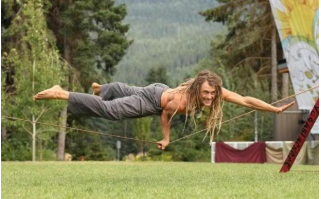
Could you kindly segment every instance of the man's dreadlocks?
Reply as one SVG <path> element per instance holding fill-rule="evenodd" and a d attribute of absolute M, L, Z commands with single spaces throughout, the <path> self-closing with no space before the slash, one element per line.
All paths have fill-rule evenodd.
<path fill-rule="evenodd" d="M 206 70 L 198 73 L 198 75 L 194 78 L 186 81 L 179 85 L 173 92 L 181 92 L 186 94 L 186 115 L 185 126 L 186 124 L 188 115 L 190 115 L 196 128 L 195 114 L 202 109 L 202 106 L 199 98 L 201 86 L 206 80 L 209 85 L 215 88 L 215 96 L 210 108 L 209 116 L 208 117 L 206 127 L 206 135 L 210 134 L 210 141 L 212 142 L 214 137 L 215 127 L 219 133 L 221 127 L 223 114 L 222 108 L 223 108 L 222 82 L 221 78 L 216 74 L 210 71 Z M 172 117 L 174 116 L 178 109 L 178 107 L 176 111 Z"/>

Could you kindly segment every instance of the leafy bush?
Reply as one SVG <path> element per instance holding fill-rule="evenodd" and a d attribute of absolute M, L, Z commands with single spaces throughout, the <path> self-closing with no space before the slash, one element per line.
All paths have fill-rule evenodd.
<path fill-rule="evenodd" d="M 111 147 L 103 148 L 102 145 L 96 142 L 92 144 L 91 149 L 87 155 L 86 154 L 85 159 L 89 160 L 98 161 L 110 161 L 115 159 L 115 152 Z"/>
<path fill-rule="evenodd" d="M 29 143 L 15 138 L 11 138 L 6 140 L 1 143 L 1 160 L 4 161 L 29 161 L 32 159 L 32 155 L 31 148 Z"/>
<path fill-rule="evenodd" d="M 42 151 L 41 160 L 44 161 L 56 161 L 57 157 L 56 153 L 54 151 L 47 149 L 43 149 Z M 40 152 L 38 149 L 37 153 L 38 151 L 38 156 L 36 157 L 40 157 Z"/>

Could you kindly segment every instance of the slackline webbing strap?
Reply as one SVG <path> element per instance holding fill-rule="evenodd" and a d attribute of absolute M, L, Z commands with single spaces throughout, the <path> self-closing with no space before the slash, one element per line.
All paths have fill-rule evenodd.
<path fill-rule="evenodd" d="M 319 99 L 318 99 L 315 104 L 306 121 L 302 129 L 292 147 L 286 159 L 285 160 L 283 165 L 280 171 L 280 173 L 283 172 L 288 172 L 291 168 L 304 143 L 310 132 L 313 126 L 319 115 Z"/>

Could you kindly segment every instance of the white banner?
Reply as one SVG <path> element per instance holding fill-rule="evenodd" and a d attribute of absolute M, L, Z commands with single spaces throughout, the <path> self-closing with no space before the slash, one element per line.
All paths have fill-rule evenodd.
<path fill-rule="evenodd" d="M 308 0 L 304 1 L 298 0 L 270 0 L 272 10 L 282 45 L 292 83 L 295 93 L 297 93 L 319 85 L 319 0 Z M 319 87 L 308 92 L 296 96 L 297 102 L 300 110 L 307 110 L 311 111 L 315 103 L 319 96 Z M 319 123 L 317 119 L 314 127 L 311 132 L 314 133 L 319 133 Z"/>

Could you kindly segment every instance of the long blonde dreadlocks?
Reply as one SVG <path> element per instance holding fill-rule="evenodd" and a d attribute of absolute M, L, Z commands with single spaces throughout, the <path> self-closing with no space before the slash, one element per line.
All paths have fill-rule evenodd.
<path fill-rule="evenodd" d="M 223 107 L 222 82 L 221 78 L 216 74 L 210 71 L 206 70 L 198 73 L 198 75 L 194 78 L 182 83 L 178 87 L 173 90 L 173 92 L 181 92 L 186 94 L 186 113 L 185 126 L 187 121 L 188 115 L 190 115 L 193 122 L 196 128 L 195 114 L 202 109 L 202 105 L 199 98 L 201 86 L 206 80 L 209 85 L 215 88 L 216 93 L 213 101 L 211 105 L 209 115 L 206 124 L 206 134 L 204 138 L 210 133 L 210 141 L 213 141 L 215 129 L 217 129 L 218 134 L 221 128 L 223 113 L 222 109 Z M 173 116 L 177 113 L 178 108 L 173 115 Z"/>

